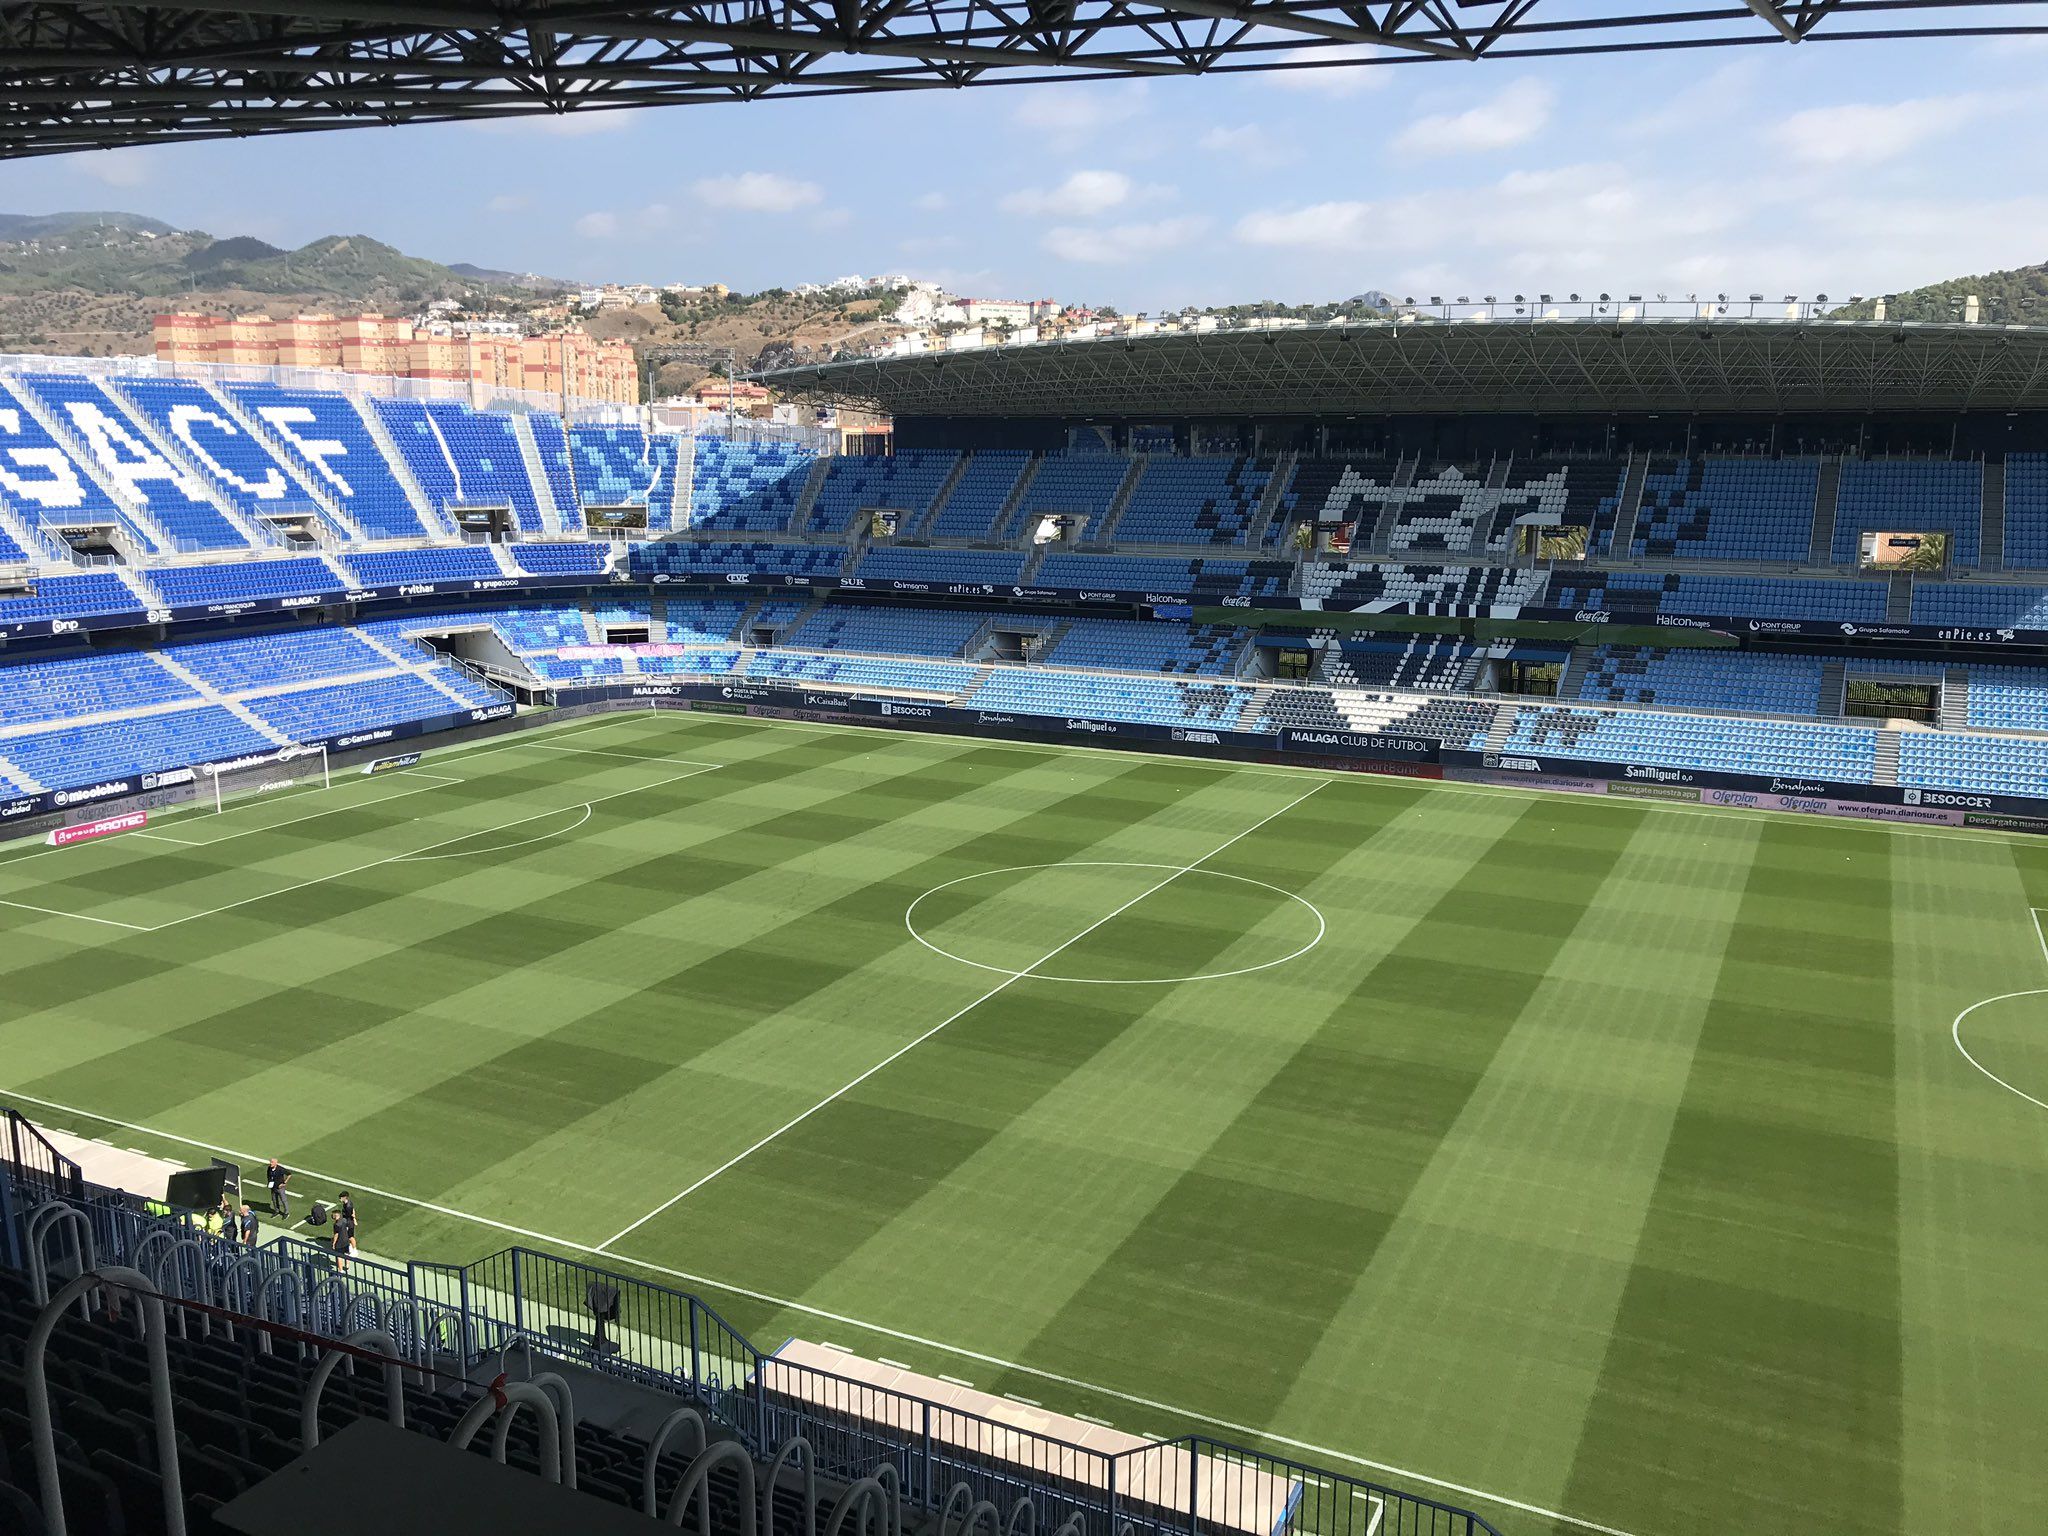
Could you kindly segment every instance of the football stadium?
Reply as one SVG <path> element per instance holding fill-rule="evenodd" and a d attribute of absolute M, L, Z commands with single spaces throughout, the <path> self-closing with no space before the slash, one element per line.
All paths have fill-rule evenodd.
<path fill-rule="evenodd" d="M 317 370 L 36 355 L 0 359 L 0 1524 L 21 1536 L 615 1530 L 949 1536 L 1891 1536 L 2048 1531 L 2048 1201 L 2048 327 L 1629 309 L 1603 302 L 800 364 L 760 376 L 790 396 L 886 415 L 894 450 L 852 454 L 816 434 L 663 429 L 638 412 Z M 151 115 L 8 126 L 10 155 L 268 126 Z"/>

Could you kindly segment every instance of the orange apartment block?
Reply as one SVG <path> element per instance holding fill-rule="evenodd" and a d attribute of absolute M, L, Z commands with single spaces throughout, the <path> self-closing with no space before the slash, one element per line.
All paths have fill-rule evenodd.
<path fill-rule="evenodd" d="M 371 314 L 343 317 L 315 314 L 276 319 L 264 316 L 225 317 L 190 313 L 157 315 L 153 329 L 155 356 L 164 363 L 220 363 L 338 369 L 350 372 L 562 394 L 565 380 L 570 397 L 633 405 L 639 401 L 639 371 L 631 344 L 616 340 L 599 341 L 575 330 L 534 337 L 456 334 L 453 330 L 418 330 L 408 319 Z"/>

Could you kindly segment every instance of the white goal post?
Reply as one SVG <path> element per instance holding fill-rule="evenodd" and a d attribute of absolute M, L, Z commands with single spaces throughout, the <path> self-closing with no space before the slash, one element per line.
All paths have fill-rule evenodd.
<path fill-rule="evenodd" d="M 317 781 L 320 788 L 332 788 L 329 754 L 326 747 L 292 745 L 271 753 L 200 765 L 195 770 L 197 797 L 201 802 L 211 799 L 216 815 L 226 809 L 231 801 L 276 792 Z"/>

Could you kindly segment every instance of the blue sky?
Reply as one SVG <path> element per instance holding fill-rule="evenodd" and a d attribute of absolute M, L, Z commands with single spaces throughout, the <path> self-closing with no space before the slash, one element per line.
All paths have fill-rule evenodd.
<path fill-rule="evenodd" d="M 1145 310 L 1192 302 L 1331 300 L 1377 286 L 1399 295 L 1535 292 L 1878 292 L 1963 273 L 2048 261 L 2048 192 L 2038 147 L 2048 143 L 2048 39 L 1779 46 L 1615 58 L 1360 69 L 666 109 L 510 124 L 373 130 L 84 155 L 0 165 L 0 208 L 24 212 L 116 206 L 191 226 L 294 245 L 326 233 L 368 233 L 419 255 L 591 279 L 723 281 L 743 290 L 860 272 L 909 271 L 974 295 L 1088 300 Z"/>

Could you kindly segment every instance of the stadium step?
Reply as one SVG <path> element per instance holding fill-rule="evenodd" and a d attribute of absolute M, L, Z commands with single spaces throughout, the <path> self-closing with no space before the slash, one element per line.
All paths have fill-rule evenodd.
<path fill-rule="evenodd" d="M 1505 748 L 1510 737 L 1519 711 L 1515 706 L 1505 706 L 1497 709 L 1484 741 L 1484 751 L 1497 753 Z"/>
<path fill-rule="evenodd" d="M 1607 553 L 1626 558 L 1632 548 L 1650 463 L 1649 456 L 1631 453 Z"/>
<path fill-rule="evenodd" d="M 1487 489 L 1496 492 L 1505 488 L 1512 461 L 1512 456 L 1505 458 L 1494 456 L 1485 483 Z"/>
<path fill-rule="evenodd" d="M 1035 545 L 1026 559 L 1019 576 L 1020 584 L 1028 587 L 1036 583 L 1046 557 L 1053 547 L 1050 543 Z"/>
<path fill-rule="evenodd" d="M 116 567 L 116 575 L 130 591 L 136 594 L 142 607 L 146 610 L 166 606 L 161 594 L 156 591 L 142 572 L 132 567 Z"/>
<path fill-rule="evenodd" d="M 980 667 L 976 674 L 959 693 L 954 701 L 956 706 L 964 706 L 990 679 L 996 671 L 995 664 L 985 664 Z"/>
<path fill-rule="evenodd" d="M 654 644 L 665 644 L 670 640 L 667 625 L 667 605 L 665 597 L 651 596 L 648 601 L 649 617 L 648 641 Z"/>
<path fill-rule="evenodd" d="M 1939 712 L 1940 724 L 1946 729 L 1960 729 L 1968 726 L 1970 673 L 1966 667 L 1952 666 L 1944 669 Z"/>
<path fill-rule="evenodd" d="M 1824 565 L 1831 563 L 1833 541 L 1842 468 L 1840 458 L 1830 457 L 1821 462 L 1808 556 L 1809 564 Z"/>
<path fill-rule="evenodd" d="M 1277 513 L 1291 483 L 1299 455 L 1289 450 L 1280 454 L 1273 464 L 1267 484 L 1244 540 L 1246 547 L 1257 548 L 1262 546 L 1273 518 Z"/>
<path fill-rule="evenodd" d="M 567 513 L 557 502 L 527 415 L 520 412 L 512 412 L 509 417 L 514 437 L 518 444 L 523 467 L 535 494 L 544 527 L 548 532 L 563 533 L 573 531 Z"/>
<path fill-rule="evenodd" d="M 1555 697 L 1562 699 L 1572 697 L 1584 676 L 1595 663 L 1596 648 L 1589 646 L 1574 646 L 1568 653 L 1557 680 Z"/>
<path fill-rule="evenodd" d="M 1898 781 L 1898 770 L 1900 758 L 1900 732 L 1896 730 L 1881 730 L 1876 733 L 1874 764 L 1872 779 L 1874 783 L 1882 785 L 1896 785 Z"/>
<path fill-rule="evenodd" d="M 2003 547 L 2006 516 L 2006 467 L 2003 459 L 1985 462 L 1982 468 L 1982 505 L 1979 546 L 1979 564 L 1981 569 L 1998 570 L 2004 567 Z"/>
<path fill-rule="evenodd" d="M 0 778 L 20 786 L 31 793 L 41 793 L 46 788 L 43 784 L 18 767 L 4 756 L 0 756 Z"/>
<path fill-rule="evenodd" d="M 30 556 L 53 560 L 69 560 L 69 551 L 64 549 L 38 526 L 31 525 L 20 517 L 7 505 L 0 503 L 0 532 Z"/>
<path fill-rule="evenodd" d="M 970 450 L 958 453 L 951 469 L 933 497 L 925 514 L 917 519 L 913 529 L 906 530 L 899 527 L 899 536 L 929 537 L 929 531 L 959 486 L 975 456 L 974 452 Z"/>
<path fill-rule="evenodd" d="M 1085 530 L 1087 543 L 1107 545 L 1113 542 L 1115 528 L 1127 510 L 1150 461 L 1150 455 L 1138 454 L 1132 457 L 1131 464 L 1109 504 L 1102 522 L 1098 528 Z"/>
<path fill-rule="evenodd" d="M 1386 499 L 1381 504 L 1378 516 L 1370 529 L 1359 529 L 1353 536 L 1354 552 L 1361 542 L 1374 560 L 1386 557 L 1390 551 L 1392 533 L 1397 525 L 1414 482 L 1420 460 L 1403 460 L 1396 468 Z"/>
<path fill-rule="evenodd" d="M 228 417 L 255 441 L 261 444 L 330 522 L 332 528 L 351 541 L 366 542 L 367 536 L 361 526 L 328 494 L 318 475 L 307 466 L 295 449 L 290 448 L 262 422 L 244 409 L 231 393 L 208 384 L 203 386 Z M 346 585 L 355 585 L 351 578 Z"/>
<path fill-rule="evenodd" d="M 1821 675 L 1819 712 L 1822 718 L 1844 718 L 1846 703 L 1846 668 L 1840 660 L 1830 660 L 1823 663 Z"/>
<path fill-rule="evenodd" d="M 138 558 L 154 553 L 176 553 L 177 543 L 148 510 L 140 498 L 106 472 L 69 423 L 52 410 L 33 387 L 16 389 L 14 397 L 43 430 L 62 447 L 74 466 L 89 479 L 122 511 L 123 516 L 155 546 L 154 551 L 142 550 L 133 553 Z"/>
<path fill-rule="evenodd" d="M 1910 621 L 1914 578 L 1910 573 L 1898 572 L 1888 577 L 1888 586 L 1885 619 L 1891 623 L 1906 623 Z"/>
<path fill-rule="evenodd" d="M 794 535 L 801 534 L 807 526 L 817 499 L 829 475 L 833 459 L 826 456 L 820 456 L 813 463 L 806 477 L 805 484 L 796 499 L 785 532 Z"/>
<path fill-rule="evenodd" d="M 992 526 L 992 537 L 1005 541 L 1005 535 L 1037 476 L 1045 460 L 1043 453 L 1035 453 L 1029 458 L 998 513 Z"/>
<path fill-rule="evenodd" d="M 291 738 L 272 727 L 246 705 L 227 696 L 202 677 L 185 667 L 169 651 L 160 650 L 150 653 L 162 668 L 193 689 L 207 702 L 224 708 L 280 747 L 291 744 Z M 338 679 L 324 676 L 311 680 L 309 686 L 327 686 Z"/>

